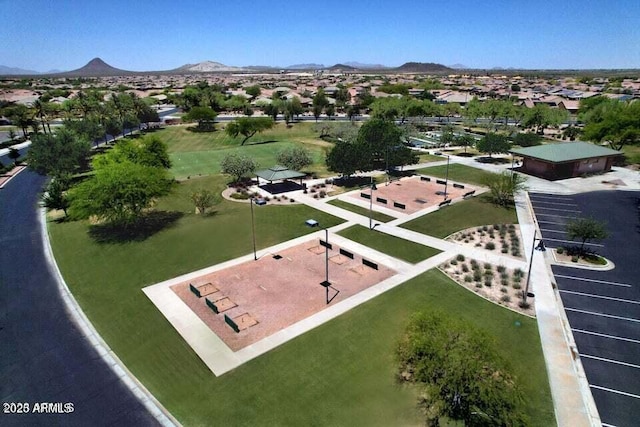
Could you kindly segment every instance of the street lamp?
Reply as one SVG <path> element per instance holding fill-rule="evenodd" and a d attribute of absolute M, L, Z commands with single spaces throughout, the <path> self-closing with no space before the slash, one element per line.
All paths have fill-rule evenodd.
<path fill-rule="evenodd" d="M 372 209 L 373 191 L 378 189 L 377 188 L 375 182 L 372 176 L 371 175 L 370 192 L 370 199 L 369 220 L 369 229 L 372 230 L 374 226 L 373 227 L 372 220 Z"/>
<path fill-rule="evenodd" d="M 531 255 L 530 258 L 529 267 L 525 289 L 523 292 L 523 304 L 526 304 L 527 298 L 529 295 L 529 286 L 530 282 L 531 272 L 534 250 L 537 250 L 542 252 L 547 251 L 542 238 L 537 239 L 537 230 L 534 230 L 534 237 L 532 245 Z M 539 242 L 537 246 L 535 245 L 537 240 Z"/>
<path fill-rule="evenodd" d="M 446 174 L 445 183 L 444 200 L 448 199 L 447 198 L 447 193 L 448 181 L 449 167 L 450 161 L 450 157 L 449 155 L 445 155 L 447 156 L 447 163 Z"/>
<path fill-rule="evenodd" d="M 320 244 L 325 247 L 325 280 L 319 284 L 325 288 L 326 300 L 326 304 L 328 304 L 339 294 L 339 290 L 336 289 L 331 286 L 331 282 L 329 280 L 329 251 L 330 245 L 328 241 L 328 228 L 323 228 L 325 235 L 325 239 L 324 243 L 320 240 Z M 319 226 L 318 222 L 314 220 L 307 220 L 306 224 L 312 227 Z M 335 293 L 332 298 L 329 298 L 329 288 L 334 289 Z"/>

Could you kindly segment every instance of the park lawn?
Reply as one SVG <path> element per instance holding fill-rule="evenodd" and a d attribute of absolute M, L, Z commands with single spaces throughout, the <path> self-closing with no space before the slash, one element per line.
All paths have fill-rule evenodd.
<path fill-rule="evenodd" d="M 326 203 L 342 208 L 355 213 L 367 217 L 369 217 L 370 212 L 369 209 L 356 205 L 338 199 L 334 199 Z M 372 219 L 376 221 L 385 223 L 394 220 L 396 218 L 374 210 L 371 214 Z"/>
<path fill-rule="evenodd" d="M 288 128 L 283 124 L 277 124 L 273 129 L 257 134 L 247 141 L 244 146 L 240 145 L 243 137 L 231 138 L 224 132 L 222 124 L 218 124 L 216 132 L 193 132 L 187 129 L 192 126 L 171 126 L 157 132 L 158 136 L 166 142 L 173 165 L 171 171 L 176 179 L 220 173 L 220 163 L 225 156 L 232 153 L 249 156 L 258 162 L 261 168 L 268 168 L 276 164 L 277 152 L 296 146 L 302 146 L 309 150 L 313 159 L 313 164 L 306 168 L 304 172 L 315 173 L 319 176 L 329 176 L 325 163 L 325 153 L 332 145 L 316 137 L 311 124 L 307 123 L 300 123 Z"/>
<path fill-rule="evenodd" d="M 366 227 L 359 225 L 354 225 L 337 233 L 346 238 L 392 256 L 414 264 L 424 260 L 442 252 L 439 250 L 374 230 L 370 230 Z"/>
<path fill-rule="evenodd" d="M 489 198 L 485 195 L 481 195 L 476 197 L 461 201 L 446 207 L 427 215 L 422 216 L 406 223 L 402 224 L 401 227 L 428 235 L 443 238 L 455 232 L 468 228 L 476 226 L 494 224 L 517 224 L 518 222 L 516 211 L 514 207 L 507 208 L 498 206 L 490 202 Z"/>
<path fill-rule="evenodd" d="M 479 185 L 483 185 L 486 179 L 495 174 L 480 169 L 456 163 L 449 164 L 448 178 L 453 181 L 463 183 Z M 441 178 L 445 178 L 447 174 L 447 165 L 440 165 L 438 166 L 432 166 L 420 169 L 416 172 L 422 174 Z"/>
<path fill-rule="evenodd" d="M 174 229 L 165 230 L 142 242 L 111 245 L 97 244 L 87 237 L 87 226 L 84 222 L 50 223 L 50 230 L 55 256 L 73 293 L 102 336 L 133 373 L 184 426 L 209 425 L 213 422 L 228 425 L 351 425 L 358 426 L 391 425 L 417 425 L 421 423 L 416 405 L 416 389 L 399 385 L 395 380 L 394 349 L 411 312 L 437 309 L 468 320 L 495 337 L 523 383 L 531 419 L 535 425 L 554 425 L 553 410 L 535 321 L 491 304 L 456 285 L 440 272 L 433 270 L 218 378 L 211 373 L 139 289 L 145 285 L 248 252 L 247 216 L 241 217 L 247 206 L 237 208 L 221 205 L 217 214 L 207 218 L 182 217 Z M 229 246 L 237 236 L 224 229 L 233 222 L 224 222 L 231 216 L 243 225 L 243 241 Z M 187 204 L 175 197 L 160 204 L 166 208 L 187 208 Z M 267 209 L 259 208 L 257 221 L 265 220 Z M 271 235 L 286 232 L 281 228 L 268 230 Z"/>
<path fill-rule="evenodd" d="M 419 155 L 419 163 L 423 163 L 436 162 L 446 160 L 446 158 L 442 156 L 439 156 L 426 153 L 423 153 Z"/>

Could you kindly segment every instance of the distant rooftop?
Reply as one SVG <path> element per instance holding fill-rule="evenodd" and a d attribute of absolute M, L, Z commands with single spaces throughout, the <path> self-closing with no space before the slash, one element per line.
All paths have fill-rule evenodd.
<path fill-rule="evenodd" d="M 534 158 L 554 163 L 560 163 L 586 159 L 590 158 L 599 157 L 621 155 L 622 152 L 611 149 L 590 143 L 578 141 L 567 143 L 549 144 L 510 150 L 510 153 L 525 157 Z"/>

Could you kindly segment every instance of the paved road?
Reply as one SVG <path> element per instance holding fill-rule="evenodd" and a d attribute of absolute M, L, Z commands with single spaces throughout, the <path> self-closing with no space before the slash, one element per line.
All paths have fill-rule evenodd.
<path fill-rule="evenodd" d="M 51 425 L 80 426 L 123 425 L 149 426 L 159 424 L 131 393 L 88 343 L 67 313 L 55 282 L 47 267 L 42 247 L 36 207 L 38 193 L 45 179 L 27 170 L 18 175 L 0 191 L 0 399 L 3 404 L 0 420 L 1 426 L 47 426 Z M 74 413 L 61 415 L 33 414 L 12 415 L 4 413 L 4 402 L 27 402 L 32 408 L 36 402 L 73 402 Z"/>
<path fill-rule="evenodd" d="M 572 217 L 592 217 L 608 222 L 609 237 L 597 245 L 589 246 L 615 263 L 616 269 L 609 271 L 595 271 L 556 266 L 552 268 L 594 399 L 604 425 L 612 425 L 621 427 L 638 425 L 640 418 L 640 326 L 640 286 L 638 280 L 640 273 L 637 256 L 640 245 L 640 192 L 610 191 L 561 196 L 538 193 L 529 194 L 547 247 L 568 246 L 565 230 L 566 221 Z"/>

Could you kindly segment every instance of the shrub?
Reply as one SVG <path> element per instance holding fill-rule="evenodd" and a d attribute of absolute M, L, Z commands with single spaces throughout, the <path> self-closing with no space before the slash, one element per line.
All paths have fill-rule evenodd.
<path fill-rule="evenodd" d="M 508 279 L 509 277 L 508 273 L 507 272 L 504 272 L 500 273 L 501 280 L 502 279 Z"/>
<path fill-rule="evenodd" d="M 500 225 L 496 224 L 493 224 L 493 229 L 496 230 L 500 230 Z"/>
<path fill-rule="evenodd" d="M 460 261 L 464 261 L 465 259 L 464 255 L 460 254 L 459 253 L 456 257 L 457 260 Z"/>
<path fill-rule="evenodd" d="M 492 242 L 487 242 L 485 245 L 485 249 L 490 250 L 494 250 L 495 248 L 495 244 Z"/>
<path fill-rule="evenodd" d="M 474 281 L 479 282 L 482 280 L 482 275 L 479 271 L 475 271 L 473 277 Z"/>
<path fill-rule="evenodd" d="M 514 270 L 514 277 L 518 276 L 519 277 L 523 277 L 524 275 L 524 271 L 522 269 L 518 268 Z"/>
<path fill-rule="evenodd" d="M 481 282 L 479 280 L 475 285 L 476 288 L 482 288 L 483 286 Z"/>
<path fill-rule="evenodd" d="M 511 297 L 510 296 L 505 294 L 501 297 L 501 301 L 507 303 L 511 301 Z"/>
<path fill-rule="evenodd" d="M 493 268 L 492 264 L 488 263 L 485 263 L 484 266 L 485 269 L 488 270 L 492 270 L 492 266 Z"/>
<path fill-rule="evenodd" d="M 492 285 L 492 280 L 489 278 L 485 278 L 484 285 L 486 287 L 491 287 Z"/>
<path fill-rule="evenodd" d="M 478 264 L 478 262 L 474 259 L 473 258 L 470 262 L 472 266 L 477 266 Z"/>
<path fill-rule="evenodd" d="M 473 276 L 469 274 L 468 274 L 464 276 L 464 281 L 468 283 L 471 283 L 473 280 Z"/>
<path fill-rule="evenodd" d="M 507 288 L 503 286 L 504 287 L 501 287 L 500 291 L 503 293 L 507 293 L 508 291 L 508 289 Z"/>
<path fill-rule="evenodd" d="M 500 252 L 505 254 L 509 252 L 509 251 L 508 247 L 504 247 L 500 250 L 502 251 Z"/>
<path fill-rule="evenodd" d="M 527 309 L 531 306 L 530 305 L 529 303 L 524 301 L 525 300 L 521 300 L 518 305 L 518 306 L 523 309 Z"/>
<path fill-rule="evenodd" d="M 577 256 L 572 256 L 571 261 L 575 263 L 577 263 L 579 259 L 579 257 Z"/>
<path fill-rule="evenodd" d="M 468 268 L 467 264 L 463 263 L 461 266 L 463 272 L 467 273 L 468 271 L 469 273 L 469 266 Z"/>
<path fill-rule="evenodd" d="M 521 284 L 517 282 L 513 284 L 512 287 L 512 288 L 517 290 L 520 289 L 521 289 Z"/>
<path fill-rule="evenodd" d="M 493 272 L 490 270 L 485 270 L 483 274 L 486 277 L 493 277 Z"/>
<path fill-rule="evenodd" d="M 500 265 L 500 266 L 497 267 L 497 271 L 500 273 L 504 273 L 506 270 L 505 266 Z"/>
<path fill-rule="evenodd" d="M 563 254 L 564 252 L 564 248 L 562 247 L 558 247 L 556 250 L 557 253 L 559 254 Z"/>
<path fill-rule="evenodd" d="M 482 226 L 482 231 L 488 231 L 488 226 L 484 225 L 486 226 Z"/>
<path fill-rule="evenodd" d="M 450 262 L 451 265 L 457 265 L 457 261 L 454 259 L 453 258 Z"/>

